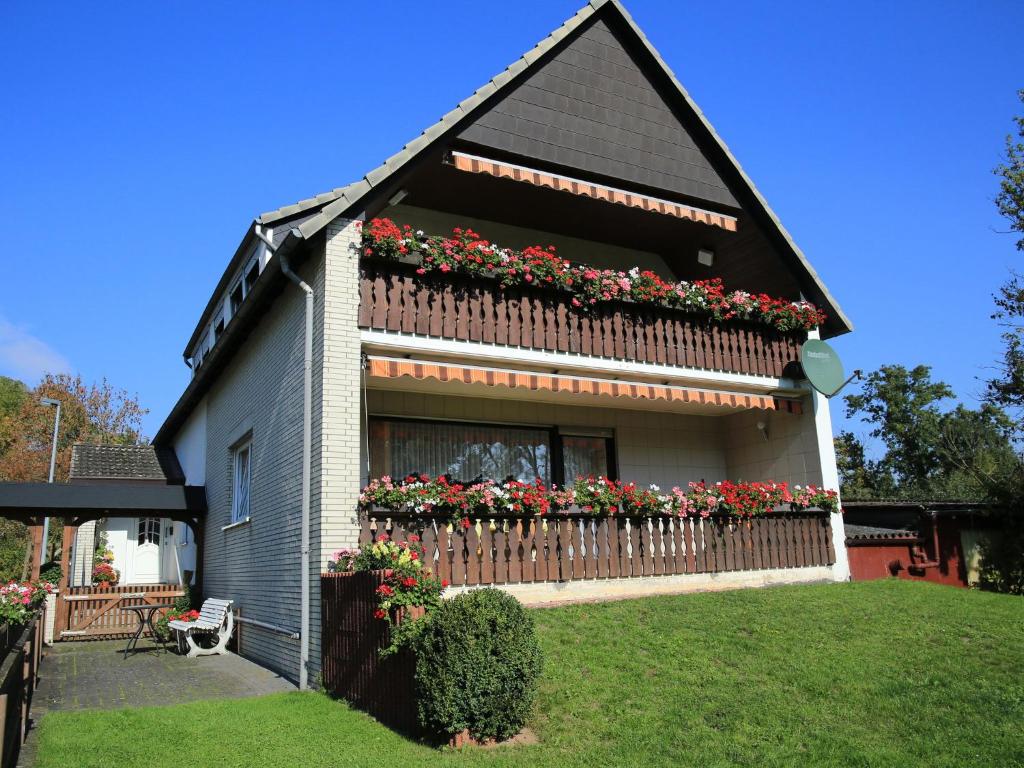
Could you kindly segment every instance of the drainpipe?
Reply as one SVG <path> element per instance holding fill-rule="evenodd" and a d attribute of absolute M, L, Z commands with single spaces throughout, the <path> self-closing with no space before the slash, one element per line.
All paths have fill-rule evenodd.
<path fill-rule="evenodd" d="M 301 552 L 300 609 L 300 653 L 299 686 L 303 690 L 308 688 L 310 601 L 309 558 L 310 552 L 311 461 L 312 419 L 311 413 L 312 399 L 312 369 L 314 318 L 314 290 L 291 269 L 285 253 L 279 253 L 271 240 L 264 234 L 260 225 L 256 224 L 253 231 L 272 254 L 278 256 L 282 273 L 305 293 L 305 327 L 304 350 L 302 479 L 300 547 Z"/>

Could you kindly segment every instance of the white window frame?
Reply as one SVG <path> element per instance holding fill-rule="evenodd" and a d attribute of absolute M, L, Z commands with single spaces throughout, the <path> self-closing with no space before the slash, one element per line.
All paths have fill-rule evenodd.
<path fill-rule="evenodd" d="M 252 466 L 252 440 L 249 436 L 241 441 L 232 448 L 232 466 L 231 470 L 232 488 L 231 525 L 241 524 L 249 521 L 251 509 Z M 244 471 L 240 460 L 243 455 L 246 457 Z"/>

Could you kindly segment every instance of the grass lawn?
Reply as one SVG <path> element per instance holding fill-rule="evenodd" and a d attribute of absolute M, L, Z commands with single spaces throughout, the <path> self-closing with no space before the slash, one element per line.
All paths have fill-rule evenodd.
<path fill-rule="evenodd" d="M 540 745 L 442 753 L 404 739 L 344 704 L 317 694 L 285 694 L 263 698 L 111 712 L 52 713 L 40 723 L 38 768 L 204 766 L 315 766 L 379 768 L 385 766 L 773 766 L 1024 766 L 1024 599 L 892 580 L 863 583 L 789 587 L 590 604 L 535 611 L 547 660 L 533 726 Z"/>

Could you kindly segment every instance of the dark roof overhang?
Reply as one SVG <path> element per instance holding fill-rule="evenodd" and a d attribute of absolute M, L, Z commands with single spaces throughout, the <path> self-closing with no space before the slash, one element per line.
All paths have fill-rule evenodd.
<path fill-rule="evenodd" d="M 168 445 L 178 430 L 244 341 L 288 281 L 281 270 L 279 258 L 272 258 L 258 278 L 249 295 L 232 318 L 176 403 L 153 439 L 153 443 L 158 446 Z M 307 242 L 298 229 L 292 229 L 276 248 L 276 253 L 288 256 L 293 268 L 299 266 L 308 255 Z"/>
<path fill-rule="evenodd" d="M 139 485 L 127 483 L 110 483 L 85 485 L 53 483 L 0 483 L 0 517 L 31 523 L 43 517 L 59 517 L 76 524 L 89 520 L 107 517 L 127 517 L 141 515 L 165 517 L 182 520 L 193 520 L 206 514 L 205 486 L 159 485 Z"/>

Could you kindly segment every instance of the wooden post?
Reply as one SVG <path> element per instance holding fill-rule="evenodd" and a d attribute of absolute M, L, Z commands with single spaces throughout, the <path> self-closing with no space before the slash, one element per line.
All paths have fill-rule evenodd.
<path fill-rule="evenodd" d="M 45 542 L 43 542 L 43 526 L 38 524 L 34 524 L 30 527 L 32 547 L 32 559 L 30 575 L 30 580 L 35 581 L 40 577 L 41 566 L 45 551 Z"/>
<path fill-rule="evenodd" d="M 65 599 L 70 587 L 71 553 L 72 544 L 77 534 L 77 526 L 65 525 L 63 529 L 61 557 L 61 569 L 62 573 L 57 594 L 54 601 L 55 605 L 54 628 L 54 642 L 62 641 L 62 632 L 68 628 L 68 613 L 70 604 Z"/>

